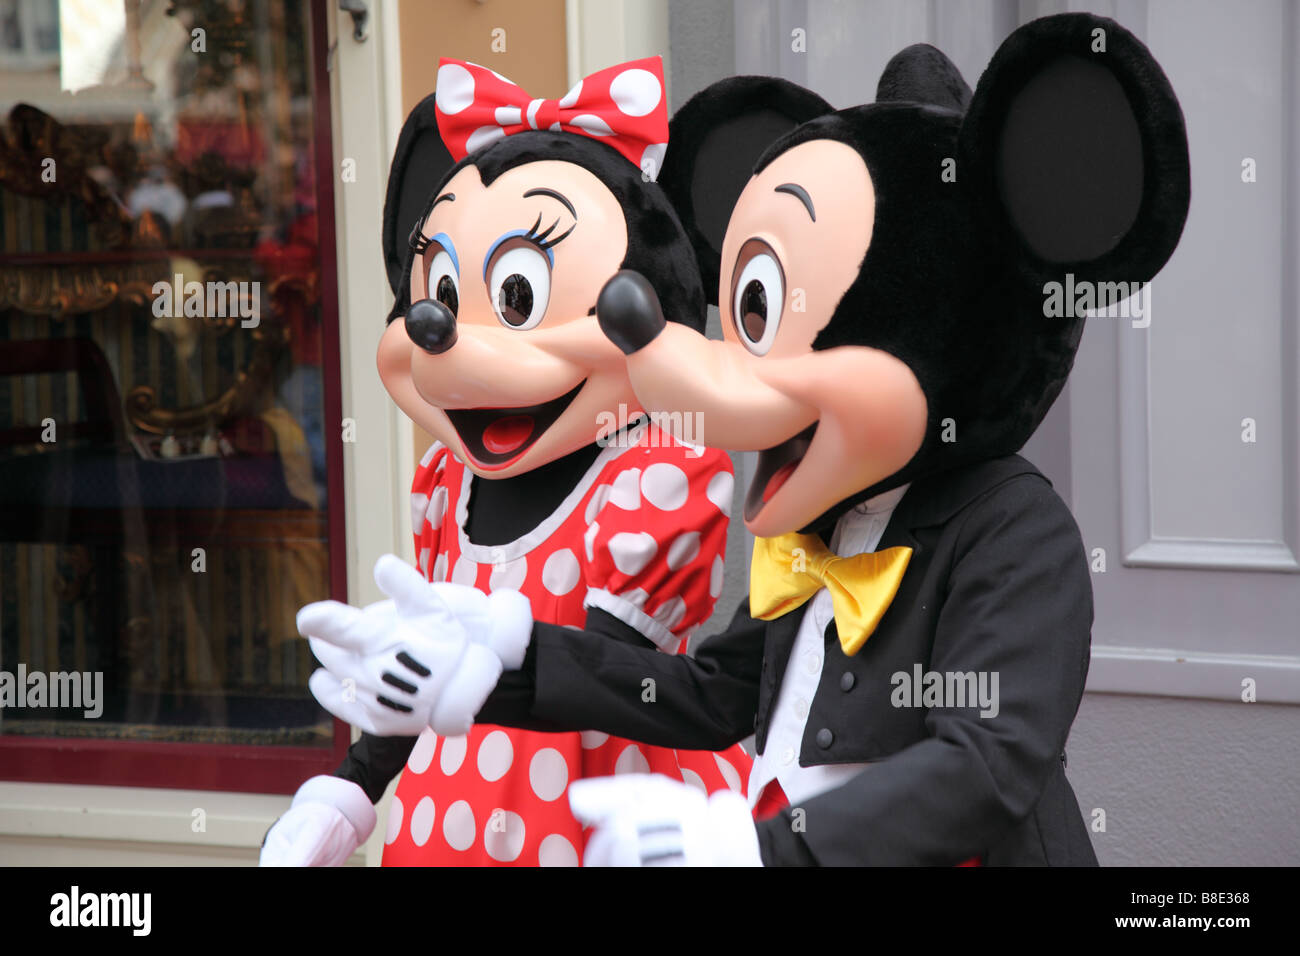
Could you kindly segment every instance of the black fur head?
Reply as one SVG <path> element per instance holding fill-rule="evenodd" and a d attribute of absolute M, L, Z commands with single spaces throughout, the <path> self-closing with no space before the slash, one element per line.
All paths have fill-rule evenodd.
<path fill-rule="evenodd" d="M 716 276 L 725 218 L 717 208 L 733 206 L 749 177 L 798 144 L 822 138 L 844 142 L 864 158 L 876 195 L 874 231 L 858 275 L 813 343 L 814 350 L 861 344 L 887 352 L 907 363 L 926 395 L 929 423 L 922 447 L 902 469 L 829 510 L 812 526 L 821 526 L 858 501 L 926 474 L 1018 451 L 1040 423 L 1067 379 L 1082 332 L 1083 318 L 1046 318 L 1044 285 L 1053 281 L 1146 283 L 1165 264 L 1178 241 L 1187 212 L 1190 188 L 1186 137 L 1180 108 L 1168 81 L 1144 45 L 1113 21 L 1084 14 L 1068 14 L 1035 21 L 1015 31 L 995 55 L 972 95 L 949 59 L 931 46 L 912 46 L 892 59 L 879 83 L 876 103 L 837 111 L 827 106 L 791 132 L 768 137 L 768 105 L 776 97 L 813 104 L 812 93 L 772 78 L 738 77 L 720 82 L 690 101 L 674 120 L 664 180 L 701 259 L 701 273 Z M 731 156 L 724 167 L 710 157 L 716 129 L 728 129 Z M 708 288 L 716 302 L 717 281 Z"/>
<path fill-rule="evenodd" d="M 443 186 L 466 165 L 475 166 L 485 187 L 508 169 L 543 160 L 571 162 L 594 174 L 616 196 L 627 223 L 628 248 L 621 267 L 645 274 L 657 290 L 667 318 L 703 330 L 705 318 L 705 299 L 691 246 L 667 197 L 657 183 L 643 180 L 642 171 L 609 146 L 581 135 L 543 131 L 528 131 L 505 137 L 454 164 L 438 133 L 434 108 L 435 96 L 431 93 L 414 109 L 403 127 L 391 168 L 384 213 L 384 251 L 389 280 L 396 299 L 388 320 L 404 315 L 409 306 L 410 271 L 414 257 L 408 242 L 413 227 L 423 222 Z"/>

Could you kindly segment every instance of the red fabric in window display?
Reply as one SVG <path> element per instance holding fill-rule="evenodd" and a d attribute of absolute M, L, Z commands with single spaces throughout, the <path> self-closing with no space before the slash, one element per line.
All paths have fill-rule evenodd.
<path fill-rule="evenodd" d="M 694 630 L 710 616 L 721 588 L 727 524 L 733 484 L 729 459 L 721 452 L 682 445 L 652 425 L 629 432 L 627 448 L 605 448 L 568 498 L 540 527 L 512 543 L 496 547 L 474 545 L 465 534 L 471 473 L 438 442 L 420 462 L 411 490 L 418 564 L 429 579 L 472 585 L 489 592 L 498 587 L 516 588 L 529 597 L 536 619 L 581 628 L 591 603 L 618 617 L 655 641 L 663 652 L 677 653 Z M 575 779 L 625 773 L 661 773 L 711 793 L 727 788 L 743 793 L 751 762 L 739 745 L 719 754 L 654 747 L 596 732 L 555 734 L 479 725 L 466 736 L 446 738 L 426 730 L 417 743 L 400 780 L 388 819 L 383 865 L 578 865 L 586 835 L 569 810 L 566 787 Z"/>

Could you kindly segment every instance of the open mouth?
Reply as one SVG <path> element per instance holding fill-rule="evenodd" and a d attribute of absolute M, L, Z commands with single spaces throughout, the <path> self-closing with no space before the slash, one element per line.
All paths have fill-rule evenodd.
<path fill-rule="evenodd" d="M 486 470 L 502 469 L 520 458 L 560 416 L 571 403 L 586 383 L 585 379 L 568 393 L 546 402 L 531 406 L 502 408 L 443 409 L 474 464 Z"/>
<path fill-rule="evenodd" d="M 746 520 L 753 520 L 795 471 L 809 447 L 817 427 L 815 423 L 779 445 L 759 452 L 756 469 L 747 491 L 744 510 Z"/>

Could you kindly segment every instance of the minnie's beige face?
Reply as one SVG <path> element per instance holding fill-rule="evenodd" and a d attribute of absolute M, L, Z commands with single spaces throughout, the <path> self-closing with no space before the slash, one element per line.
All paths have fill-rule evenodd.
<path fill-rule="evenodd" d="M 927 405 L 916 377 L 902 361 L 880 350 L 849 345 L 814 351 L 811 346 L 858 275 L 871 241 L 876 196 L 865 162 L 852 147 L 832 140 L 814 140 L 790 149 L 748 182 L 732 214 L 721 252 L 719 301 L 725 341 L 711 342 L 683 326 L 668 325 L 653 341 L 628 357 L 628 368 L 638 397 L 649 410 L 696 413 L 704 443 L 719 448 L 761 451 L 745 504 L 745 524 L 756 535 L 771 536 L 803 528 L 835 504 L 895 473 L 915 455 L 924 439 Z"/>
<path fill-rule="evenodd" d="M 380 375 L 393 400 L 415 422 L 454 451 L 477 475 L 498 478 L 526 472 L 593 442 L 622 403 L 629 413 L 641 410 L 627 377 L 624 355 L 600 332 L 593 309 L 604 282 L 618 270 L 627 250 L 626 221 L 617 199 L 597 177 L 575 164 L 541 160 L 515 167 L 484 187 L 475 166 L 466 166 L 443 187 L 421 231 L 427 245 L 416 257 L 411 273 L 410 302 L 436 299 L 456 316 L 456 342 L 436 355 L 414 344 L 403 321 L 392 321 L 382 338 L 377 356 Z"/>

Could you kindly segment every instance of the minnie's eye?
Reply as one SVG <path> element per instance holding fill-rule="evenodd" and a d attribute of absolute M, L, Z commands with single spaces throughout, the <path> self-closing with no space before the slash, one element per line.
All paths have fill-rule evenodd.
<path fill-rule="evenodd" d="M 514 239 L 502 244 L 488 264 L 488 286 L 494 309 L 501 322 L 509 328 L 520 330 L 532 329 L 542 322 L 548 304 L 551 279 L 551 267 L 547 256 L 528 240 Z"/>
<path fill-rule="evenodd" d="M 448 252 L 440 248 L 431 246 L 429 251 L 434 253 L 430 258 L 426 252 L 426 259 L 429 263 L 426 290 L 426 294 L 440 302 L 456 317 L 458 313 L 459 298 L 458 277 L 454 262 Z"/>
<path fill-rule="evenodd" d="M 732 289 L 732 318 L 739 337 L 746 347 L 756 355 L 765 355 L 772 345 L 778 330 L 784 303 L 784 273 L 774 251 L 765 242 L 752 238 L 743 245 L 737 260 L 735 278 Z"/>

